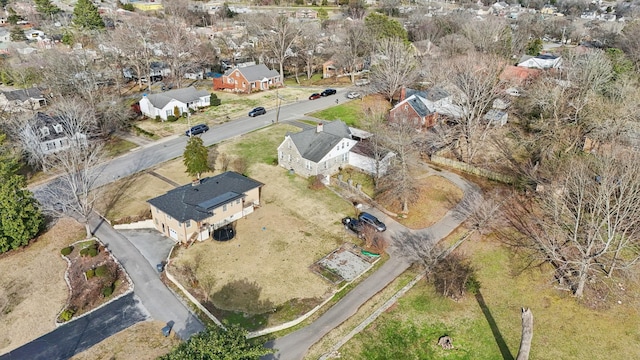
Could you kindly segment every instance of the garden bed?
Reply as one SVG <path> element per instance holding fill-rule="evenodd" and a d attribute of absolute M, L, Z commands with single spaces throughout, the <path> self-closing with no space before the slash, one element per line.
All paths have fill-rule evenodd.
<path fill-rule="evenodd" d="M 115 260 L 104 246 L 95 239 L 75 243 L 61 251 L 69 265 L 67 271 L 66 276 L 70 290 L 70 295 L 67 305 L 58 318 L 58 322 L 64 322 L 90 311 L 111 300 L 129 291 L 132 285 L 124 270 Z"/>

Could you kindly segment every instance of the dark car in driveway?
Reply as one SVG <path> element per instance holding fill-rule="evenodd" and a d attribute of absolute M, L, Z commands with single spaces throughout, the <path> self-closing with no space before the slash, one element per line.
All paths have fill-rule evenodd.
<path fill-rule="evenodd" d="M 357 219 L 361 222 L 367 225 L 372 227 L 377 231 L 382 232 L 386 230 L 386 225 L 380 221 L 377 217 L 366 212 L 362 212 Z"/>
<path fill-rule="evenodd" d="M 323 96 L 319 93 L 312 93 L 314 94 L 310 95 L 309 100 L 314 100 L 319 98 Z"/>
<path fill-rule="evenodd" d="M 266 114 L 266 109 L 263 107 L 256 107 L 248 113 L 248 116 L 253 117 L 261 115 Z"/>
<path fill-rule="evenodd" d="M 320 95 L 324 97 L 331 95 L 337 94 L 335 93 L 338 92 L 334 89 L 325 89 Z"/>
<path fill-rule="evenodd" d="M 205 124 L 199 124 L 192 127 L 188 130 L 185 133 L 186 136 L 198 135 L 199 134 L 207 132 L 209 129 L 209 127 Z"/>
<path fill-rule="evenodd" d="M 349 217 L 346 217 L 342 219 L 342 224 L 346 227 L 344 228 L 350 230 L 353 232 L 360 238 L 363 236 L 364 224 L 360 221 L 357 219 Z"/>

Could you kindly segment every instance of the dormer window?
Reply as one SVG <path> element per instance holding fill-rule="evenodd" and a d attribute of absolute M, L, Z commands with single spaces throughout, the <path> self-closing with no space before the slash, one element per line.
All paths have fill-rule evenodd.
<path fill-rule="evenodd" d="M 58 134 L 63 132 L 63 128 L 61 124 L 56 124 L 55 126 L 54 124 L 54 129 L 57 134 L 58 132 Z"/>
<path fill-rule="evenodd" d="M 40 129 L 40 130 L 42 137 L 46 137 L 46 136 L 50 135 L 50 132 L 48 127 L 43 127 L 41 128 Z"/>

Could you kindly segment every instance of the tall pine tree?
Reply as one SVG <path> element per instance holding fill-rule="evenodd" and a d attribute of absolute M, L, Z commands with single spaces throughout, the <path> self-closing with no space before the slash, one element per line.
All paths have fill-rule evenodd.
<path fill-rule="evenodd" d="M 186 173 L 200 180 L 201 173 L 211 170 L 208 164 L 208 149 L 205 147 L 201 138 L 196 136 L 191 136 L 188 141 L 183 156 L 183 162 L 186 167 Z"/>
<path fill-rule="evenodd" d="M 0 134 L 0 253 L 26 245 L 34 237 L 38 234 L 43 224 L 43 217 L 39 209 L 36 201 L 31 192 L 26 189 L 26 183 L 24 177 L 16 173 L 19 167 L 15 158 L 3 145 L 5 136 Z"/>
<path fill-rule="evenodd" d="M 73 15 L 73 23 L 77 26 L 82 29 L 95 30 L 101 29 L 105 27 L 104 21 L 101 18 L 97 8 L 93 4 L 90 0 L 78 0 L 74 8 Z"/>

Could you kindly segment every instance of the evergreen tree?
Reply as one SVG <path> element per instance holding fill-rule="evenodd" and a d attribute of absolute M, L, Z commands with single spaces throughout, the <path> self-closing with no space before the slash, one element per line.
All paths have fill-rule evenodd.
<path fill-rule="evenodd" d="M 191 136 L 188 141 L 183 156 L 183 162 L 186 167 L 186 173 L 200 180 L 201 173 L 211 170 L 208 164 L 208 149 L 205 147 L 201 138 L 196 136 Z"/>
<path fill-rule="evenodd" d="M 527 44 L 526 53 L 526 54 L 532 56 L 536 56 L 540 54 L 540 53 L 543 49 L 543 43 L 541 39 L 537 38 L 532 40 Z"/>
<path fill-rule="evenodd" d="M 24 32 L 19 26 L 15 26 L 11 28 L 10 33 L 10 37 L 11 41 L 25 41 L 26 39 Z"/>
<path fill-rule="evenodd" d="M 93 4 L 90 0 L 78 0 L 74 8 L 73 15 L 73 23 L 77 26 L 83 29 L 94 30 L 101 29 L 105 27 L 104 21 L 101 18 L 97 8 Z"/>
<path fill-rule="evenodd" d="M 44 16 L 49 17 L 58 13 L 61 12 L 61 9 L 52 3 L 51 0 L 35 0 L 36 6 L 36 11 L 37 11 Z"/>
<path fill-rule="evenodd" d="M 36 236 L 41 229 L 43 222 L 43 217 L 31 192 L 26 189 L 26 183 L 24 177 L 17 174 L 19 166 L 15 158 L 3 146 L 5 135 L 0 135 L 0 253 L 23 246 L 28 244 L 29 240 Z"/>
<path fill-rule="evenodd" d="M 161 357 L 160 360 L 189 360 L 196 359 L 207 360 L 230 359 L 257 360 L 262 356 L 272 353 L 271 349 L 264 348 L 260 342 L 251 340 L 246 338 L 246 331 L 236 326 L 230 326 L 227 330 L 217 327 L 209 327 L 202 332 L 192 336 L 187 342 L 183 342 L 169 353 Z"/>
<path fill-rule="evenodd" d="M 401 23 L 383 14 L 377 13 L 371 13 L 365 17 L 365 26 L 370 33 L 375 39 L 390 38 L 399 38 L 408 43 L 408 34 Z"/>

